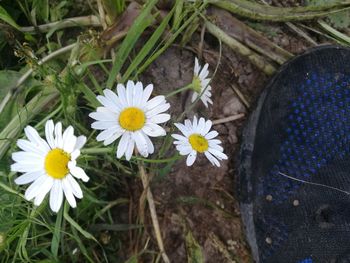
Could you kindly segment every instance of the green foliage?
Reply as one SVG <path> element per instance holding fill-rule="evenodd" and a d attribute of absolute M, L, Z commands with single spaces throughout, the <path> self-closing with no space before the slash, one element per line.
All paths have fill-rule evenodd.
<path fill-rule="evenodd" d="M 0 4 L 0 20 L 2 20 L 12 26 L 17 29 L 19 28 L 19 26 L 9 14 Z"/>
<path fill-rule="evenodd" d="M 341 29 L 349 28 L 350 24 L 350 12 L 349 10 L 345 10 L 347 11 L 344 11 L 333 14 L 328 15 L 327 20 L 328 18 L 329 23 L 336 28 Z M 325 0 L 307 0 L 307 4 L 310 5 L 318 6 L 321 5 L 328 4 L 333 1 Z M 332 2 L 336 2 L 338 1 L 334 1 Z"/>
<path fill-rule="evenodd" d="M 204 262 L 204 258 L 201 247 L 195 239 L 192 234 L 191 231 L 187 231 L 189 232 L 186 235 L 186 242 L 187 258 L 187 262 L 190 263 L 202 263 Z"/>

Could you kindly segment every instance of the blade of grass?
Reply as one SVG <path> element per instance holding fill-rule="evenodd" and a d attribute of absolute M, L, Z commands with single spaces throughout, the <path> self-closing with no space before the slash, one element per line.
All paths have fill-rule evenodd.
<path fill-rule="evenodd" d="M 159 0 L 151 0 L 138 16 L 129 30 L 116 55 L 116 59 L 114 63 L 107 82 L 107 86 L 110 90 L 113 86 L 119 72 L 136 42 L 147 27 L 150 26 L 153 20 L 151 17 L 151 12 L 153 8 L 158 1 Z"/>
<path fill-rule="evenodd" d="M 165 30 L 165 29 L 173 15 L 175 10 L 175 6 L 164 19 L 154 32 L 151 37 L 145 44 L 136 57 L 135 57 L 130 65 L 124 74 L 121 82 L 125 82 L 129 77 L 134 70 L 139 66 L 144 59 L 154 47 L 156 43 L 162 35 Z"/>
<path fill-rule="evenodd" d="M 63 216 L 63 209 L 60 209 L 60 210 L 57 215 L 56 220 L 54 231 L 51 243 L 51 251 L 56 260 L 57 259 L 59 246 L 60 242 L 61 232 L 61 228 Z"/>

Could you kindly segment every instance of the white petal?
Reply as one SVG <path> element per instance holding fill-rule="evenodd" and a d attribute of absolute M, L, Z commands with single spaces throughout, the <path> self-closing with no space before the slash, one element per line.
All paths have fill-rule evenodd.
<path fill-rule="evenodd" d="M 18 139 L 20 140 L 17 140 L 17 146 L 21 149 L 27 152 L 32 152 L 45 156 L 48 151 L 39 147 L 33 143 L 27 140 L 22 139 Z"/>
<path fill-rule="evenodd" d="M 44 165 L 43 162 L 40 166 L 36 164 L 30 163 L 15 163 L 11 165 L 11 171 L 16 172 L 23 172 L 23 173 L 27 172 L 31 172 L 40 171 L 44 169 Z"/>
<path fill-rule="evenodd" d="M 118 97 L 120 100 L 121 104 L 125 107 L 129 106 L 128 105 L 126 97 L 126 93 L 125 86 L 122 84 L 118 84 L 117 87 Z"/>
<path fill-rule="evenodd" d="M 151 137 L 155 137 L 164 136 L 166 135 L 166 131 L 160 126 L 157 124 L 151 123 L 147 123 L 142 129 L 142 131 L 146 134 Z"/>
<path fill-rule="evenodd" d="M 127 148 L 129 139 L 131 138 L 131 134 L 128 132 L 127 132 L 123 134 L 119 142 L 117 149 L 117 158 L 121 158 L 124 155 Z"/>
<path fill-rule="evenodd" d="M 110 100 L 104 96 L 99 95 L 98 97 L 97 95 L 97 100 L 105 107 L 111 112 L 116 113 L 120 111 L 120 108 L 114 103 Z M 90 114 L 89 116 L 91 117 Z"/>
<path fill-rule="evenodd" d="M 208 68 L 209 66 L 207 62 L 202 69 L 199 75 L 200 80 L 201 79 L 205 79 L 208 75 L 209 73 Z"/>
<path fill-rule="evenodd" d="M 113 134 L 119 131 L 121 131 L 121 128 L 119 126 L 115 125 L 115 126 L 110 127 L 107 129 L 103 131 L 99 134 L 98 135 L 96 138 L 97 141 L 103 141 L 112 136 L 113 136 Z"/>
<path fill-rule="evenodd" d="M 57 147 L 62 149 L 63 145 L 62 130 L 62 126 L 61 122 L 57 122 L 59 123 L 56 123 L 54 131 L 55 135 L 55 143 L 56 147 Z"/>
<path fill-rule="evenodd" d="M 50 198 L 49 202 L 51 210 L 54 212 L 58 212 L 62 204 L 63 198 L 63 193 L 62 184 L 61 180 L 55 180 L 51 190 L 50 193 Z"/>
<path fill-rule="evenodd" d="M 197 131 L 197 127 L 198 123 L 197 118 L 195 115 L 192 122 L 193 130 L 195 133 Z"/>
<path fill-rule="evenodd" d="M 186 160 L 186 164 L 187 166 L 191 166 L 194 162 L 196 160 L 197 152 L 193 150 L 188 156 Z"/>
<path fill-rule="evenodd" d="M 119 112 L 123 107 L 123 106 L 120 101 L 120 100 L 116 94 L 112 91 L 110 89 L 106 89 L 103 91 L 105 96 L 110 102 L 111 103 L 113 104 L 114 108 L 118 109 Z"/>
<path fill-rule="evenodd" d="M 54 130 L 54 124 L 52 120 L 48 120 L 45 125 L 45 134 L 47 142 L 52 150 L 53 149 L 55 148 L 55 143 L 53 134 Z"/>
<path fill-rule="evenodd" d="M 205 127 L 202 131 L 201 135 L 205 136 L 210 130 L 212 126 L 212 122 L 211 120 L 207 120 L 205 123 Z"/>
<path fill-rule="evenodd" d="M 41 184 L 41 190 L 39 194 L 37 195 L 36 196 L 34 200 L 34 205 L 38 206 L 40 205 L 47 194 L 51 189 L 53 185 L 54 181 L 54 179 L 52 177 L 48 176 L 46 176 L 46 180 L 44 182 L 42 186 Z"/>
<path fill-rule="evenodd" d="M 128 81 L 126 87 L 126 97 L 128 104 L 128 106 L 133 106 L 133 99 L 134 87 L 135 85 L 133 81 L 129 80 Z"/>
<path fill-rule="evenodd" d="M 64 135 L 63 138 L 63 150 L 68 153 L 69 153 L 73 152 L 76 144 L 77 138 L 77 137 L 73 135 L 73 133 L 71 134 L 67 134 L 65 139 Z"/>
<path fill-rule="evenodd" d="M 223 147 L 217 144 L 211 143 L 211 141 L 209 141 L 209 147 L 217 150 L 221 152 L 223 152 L 224 148 L 223 150 Z"/>
<path fill-rule="evenodd" d="M 149 154 L 153 154 L 154 152 L 154 146 L 152 142 L 148 136 L 141 131 L 141 132 L 145 138 L 147 143 L 148 152 Z"/>
<path fill-rule="evenodd" d="M 191 100 L 192 104 L 198 97 L 198 93 L 197 92 L 193 92 Z"/>
<path fill-rule="evenodd" d="M 12 159 L 16 162 L 24 163 L 33 162 L 37 163 L 38 161 L 43 162 L 44 162 L 44 156 L 42 155 L 36 154 L 38 153 L 31 152 L 19 151 L 21 152 L 16 152 L 12 153 Z"/>
<path fill-rule="evenodd" d="M 186 155 L 190 154 L 193 150 L 191 146 L 189 145 L 185 146 L 183 146 L 178 148 L 178 150 L 181 156 L 182 155 Z"/>
<path fill-rule="evenodd" d="M 74 149 L 76 150 L 80 150 L 85 144 L 87 139 L 86 138 L 85 136 L 78 136 L 77 139 Z"/>
<path fill-rule="evenodd" d="M 139 153 L 144 157 L 148 157 L 148 144 L 142 132 L 137 131 L 132 134 L 134 140 L 136 144 L 136 147 Z"/>
<path fill-rule="evenodd" d="M 89 177 L 88 177 L 83 169 L 79 167 L 75 166 L 71 166 L 70 169 L 70 174 L 77 178 L 82 180 L 83 182 L 87 182 L 89 181 Z"/>
<path fill-rule="evenodd" d="M 130 160 L 133 152 L 134 150 L 135 143 L 133 139 L 131 138 L 128 143 L 127 150 L 126 148 L 125 156 L 126 160 Z"/>
<path fill-rule="evenodd" d="M 224 160 L 228 159 L 227 155 L 222 152 L 212 148 L 209 148 L 208 151 L 213 155 L 220 160 Z"/>
<path fill-rule="evenodd" d="M 139 107 L 140 109 L 142 105 L 143 91 L 143 86 L 141 82 L 137 82 L 134 88 L 133 105 Z"/>
<path fill-rule="evenodd" d="M 72 208 L 75 208 L 76 206 L 76 202 L 75 198 L 73 194 L 72 188 L 70 184 L 70 183 L 67 178 L 63 178 L 65 179 L 62 179 L 62 186 L 64 193 L 65 196 L 68 202 Z"/>
<path fill-rule="evenodd" d="M 196 58 L 195 56 L 195 62 L 194 71 L 194 75 L 198 76 L 199 75 L 200 67 L 198 60 L 197 56 Z"/>
<path fill-rule="evenodd" d="M 149 110 L 146 112 L 146 116 L 149 118 L 153 116 L 166 111 L 170 108 L 170 104 L 168 103 L 163 104 L 159 105 L 151 110 Z"/>
<path fill-rule="evenodd" d="M 30 172 L 25 173 L 14 180 L 17 185 L 21 185 L 30 183 L 34 181 L 40 177 L 40 176 L 45 175 L 45 171 L 44 170 L 40 171 Z"/>
<path fill-rule="evenodd" d="M 205 138 L 208 140 L 215 138 L 217 135 L 218 137 L 218 132 L 216 131 L 212 131 L 208 133 L 205 135 Z"/>
<path fill-rule="evenodd" d="M 124 132 L 125 131 L 120 130 L 122 131 L 119 131 L 115 133 L 111 136 L 110 137 L 105 139 L 103 143 L 106 146 L 112 143 L 120 137 Z"/>
<path fill-rule="evenodd" d="M 42 139 L 38 133 L 33 127 L 29 126 L 27 126 L 24 130 L 27 137 L 31 142 L 37 145 L 47 152 L 48 150 L 49 152 L 50 148 L 46 141 Z"/>
<path fill-rule="evenodd" d="M 27 189 L 25 193 L 25 198 L 29 201 L 33 199 L 36 196 L 42 191 L 42 188 L 41 188 L 45 181 L 48 176 L 46 175 L 42 175 L 34 181 Z"/>
<path fill-rule="evenodd" d="M 115 121 L 96 121 L 91 124 L 91 128 L 99 130 L 102 130 L 106 129 L 116 126 L 117 122 Z"/>
<path fill-rule="evenodd" d="M 89 118 L 90 117 L 96 120 L 101 121 L 117 121 L 118 117 L 117 113 L 109 112 L 93 112 L 89 114 Z"/>
<path fill-rule="evenodd" d="M 218 160 L 207 151 L 205 152 L 204 153 L 207 158 L 212 164 L 213 165 L 219 167 L 220 167 L 220 164 Z"/>
<path fill-rule="evenodd" d="M 148 84 L 143 92 L 142 99 L 142 100 L 141 104 L 144 105 L 146 104 L 152 93 L 153 89 L 153 84 L 149 84 L 149 86 Z"/>
<path fill-rule="evenodd" d="M 165 102 L 166 102 L 165 97 L 162 95 L 158 95 L 160 96 L 157 96 L 153 98 L 146 103 L 146 108 L 148 111 L 151 110 L 156 107 Z"/>
<path fill-rule="evenodd" d="M 69 183 L 71 187 L 72 192 L 74 195 L 76 197 L 80 199 L 83 197 L 83 193 L 79 185 L 73 177 L 73 176 L 69 174 L 65 178 Z"/>
<path fill-rule="evenodd" d="M 184 136 L 177 134 L 172 134 L 171 136 L 175 139 L 181 141 L 188 141 L 188 138 Z"/>
<path fill-rule="evenodd" d="M 197 131 L 197 133 L 202 134 L 202 133 L 205 128 L 205 120 L 204 118 L 200 118 L 198 122 Z"/>
<path fill-rule="evenodd" d="M 170 115 L 168 114 L 166 114 L 162 113 L 164 114 L 159 114 L 152 117 L 151 117 L 149 121 L 152 121 L 150 122 L 158 124 L 166 122 L 170 119 Z"/>
<path fill-rule="evenodd" d="M 174 123 L 174 125 L 180 130 L 178 131 L 182 132 L 187 138 L 192 132 L 189 128 L 184 125 L 180 123 Z"/>
<path fill-rule="evenodd" d="M 72 160 L 76 160 L 80 154 L 81 153 L 80 150 L 75 149 L 74 151 L 70 153 L 71 159 Z"/>

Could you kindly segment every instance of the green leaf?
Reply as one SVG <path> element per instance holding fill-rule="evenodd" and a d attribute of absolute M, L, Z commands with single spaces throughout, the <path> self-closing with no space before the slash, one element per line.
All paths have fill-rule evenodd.
<path fill-rule="evenodd" d="M 113 86 L 117 76 L 132 49 L 141 35 L 145 30 L 149 26 L 150 26 L 153 20 L 151 14 L 152 9 L 159 0 L 151 0 L 136 19 L 133 24 L 130 28 L 116 55 L 116 59 L 108 79 L 107 82 L 107 86 L 110 90 Z"/>
<path fill-rule="evenodd" d="M 83 229 L 74 219 L 69 216 L 68 211 L 69 207 L 66 201 L 64 208 L 64 217 L 71 225 L 73 227 L 85 237 L 85 238 L 93 240 L 98 243 L 94 236 L 88 232 Z"/>
<path fill-rule="evenodd" d="M 61 233 L 61 227 L 63 215 L 63 209 L 60 209 L 60 210 L 57 215 L 54 232 L 53 235 L 51 243 L 51 251 L 55 258 L 57 258 L 60 241 Z"/>
<path fill-rule="evenodd" d="M 40 19 L 41 20 L 45 22 L 49 22 L 49 4 L 48 0 L 33 0 L 32 4 L 32 8 L 35 9 L 36 13 Z"/>
<path fill-rule="evenodd" d="M 0 20 L 2 20 L 12 26 L 17 29 L 21 28 L 20 27 L 13 19 L 4 8 L 0 5 Z"/>
<path fill-rule="evenodd" d="M 327 16 L 328 23 L 329 23 L 334 27 L 338 29 L 344 29 L 349 27 L 350 25 L 350 11 L 348 10 L 340 12 L 333 14 L 331 14 Z M 319 6 L 332 3 L 333 2 L 328 0 L 307 0 L 307 5 L 315 6 Z M 336 2 L 337 1 L 333 1 L 335 4 Z"/>
<path fill-rule="evenodd" d="M 202 249 L 201 247 L 195 239 L 190 231 L 189 230 L 186 236 L 186 242 L 187 258 L 187 262 L 190 263 L 203 263 L 204 261 L 204 257 L 202 253 Z"/>
<path fill-rule="evenodd" d="M 123 76 L 122 81 L 123 82 L 124 82 L 128 79 L 130 75 L 141 63 L 144 59 L 154 47 L 159 39 L 162 35 L 171 18 L 172 17 L 175 10 L 175 6 L 169 14 L 165 17 L 161 23 L 154 32 L 150 38 L 143 47 L 138 54 L 133 60 Z"/>

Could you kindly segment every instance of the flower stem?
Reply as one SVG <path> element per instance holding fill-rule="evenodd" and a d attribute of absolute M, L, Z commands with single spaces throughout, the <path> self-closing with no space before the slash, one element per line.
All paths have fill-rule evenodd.
<path fill-rule="evenodd" d="M 193 86 L 193 84 L 191 83 L 185 86 L 175 90 L 176 91 L 171 92 L 164 97 L 168 98 L 177 94 L 184 91 L 192 88 Z"/>
<path fill-rule="evenodd" d="M 101 148 L 94 147 L 96 148 L 86 148 L 81 150 L 82 154 L 101 154 L 108 153 L 112 152 L 113 148 L 109 147 Z"/>

